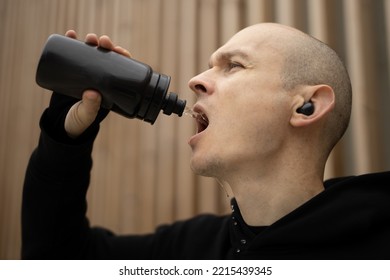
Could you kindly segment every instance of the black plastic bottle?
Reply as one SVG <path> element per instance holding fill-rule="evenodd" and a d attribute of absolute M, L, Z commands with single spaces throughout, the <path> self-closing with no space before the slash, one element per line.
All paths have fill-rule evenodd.
<path fill-rule="evenodd" d="M 138 118 L 153 124 L 161 111 L 166 115 L 175 114 L 182 116 L 187 101 L 179 99 L 175 93 L 167 93 L 170 82 L 170 77 L 153 71 L 151 67 L 138 61 L 123 56 L 115 52 L 87 44 L 83 42 L 57 34 L 53 34 L 48 38 L 39 61 L 36 74 L 36 83 L 46 89 L 81 99 L 82 93 L 87 89 L 94 89 L 102 93 L 102 106 L 128 118 Z"/>

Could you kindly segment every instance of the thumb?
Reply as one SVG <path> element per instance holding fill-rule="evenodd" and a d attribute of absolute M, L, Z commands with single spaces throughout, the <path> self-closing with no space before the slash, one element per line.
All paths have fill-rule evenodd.
<path fill-rule="evenodd" d="M 70 138 L 76 138 L 82 134 L 94 121 L 98 113 L 100 106 L 101 102 L 101 98 L 100 94 L 96 91 L 92 90 L 86 90 L 83 94 L 82 99 L 71 107 L 65 119 L 64 128 Z"/>

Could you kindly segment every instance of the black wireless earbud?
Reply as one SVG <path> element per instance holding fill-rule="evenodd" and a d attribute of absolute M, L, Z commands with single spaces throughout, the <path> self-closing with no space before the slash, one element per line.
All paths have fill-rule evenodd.
<path fill-rule="evenodd" d="M 313 114 L 314 110 L 314 106 L 312 102 L 310 101 L 306 102 L 305 102 L 302 107 L 299 108 L 298 107 L 297 112 L 308 116 L 312 114 Z"/>

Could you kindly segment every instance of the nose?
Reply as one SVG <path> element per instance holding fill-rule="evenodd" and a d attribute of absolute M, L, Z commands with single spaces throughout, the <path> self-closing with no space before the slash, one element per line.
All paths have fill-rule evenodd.
<path fill-rule="evenodd" d="M 212 94 L 212 93 L 214 89 L 214 83 L 210 76 L 207 72 L 211 70 L 206 70 L 208 71 L 203 72 L 198 75 L 194 77 L 189 81 L 188 85 L 194 93 L 198 96 L 208 94 L 206 95 Z"/>

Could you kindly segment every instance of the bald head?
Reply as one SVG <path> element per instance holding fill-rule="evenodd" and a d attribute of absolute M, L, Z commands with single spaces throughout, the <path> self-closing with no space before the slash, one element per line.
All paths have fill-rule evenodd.
<path fill-rule="evenodd" d="M 282 55 L 282 61 L 280 77 L 282 82 L 282 86 L 288 91 L 291 91 L 297 87 L 303 85 L 317 85 L 324 84 L 330 86 L 333 90 L 335 94 L 335 106 L 329 117 L 328 125 L 325 127 L 330 149 L 335 145 L 342 136 L 348 126 L 351 112 L 352 94 L 350 79 L 347 71 L 343 63 L 335 51 L 327 45 L 315 38 L 292 27 L 274 23 L 263 23 L 251 26 L 241 31 L 245 33 L 248 32 L 252 33 L 253 40 L 258 40 L 259 47 L 266 45 Z"/>

